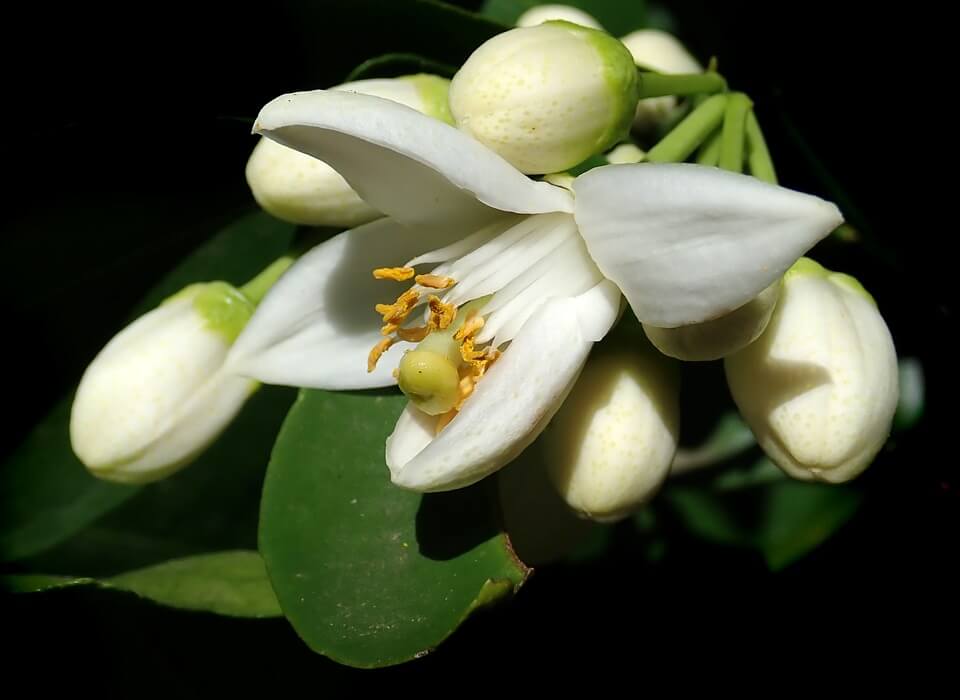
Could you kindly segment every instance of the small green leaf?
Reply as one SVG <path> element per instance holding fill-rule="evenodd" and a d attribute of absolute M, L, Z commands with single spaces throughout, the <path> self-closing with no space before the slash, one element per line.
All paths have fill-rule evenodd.
<path fill-rule="evenodd" d="M 802 482 L 789 479 L 769 459 L 763 458 L 751 465 L 737 466 L 725 470 L 699 484 L 672 486 L 665 490 L 665 500 L 690 532 L 703 539 L 726 545 L 756 549 L 762 554 L 771 570 L 779 570 L 808 554 L 828 539 L 855 514 L 862 498 L 860 492 L 850 486 Z"/>
<path fill-rule="evenodd" d="M 239 550 L 200 555 L 166 562 L 104 579 L 32 574 L 7 575 L 0 578 L 0 585 L 8 591 L 18 593 L 35 593 L 79 586 L 93 586 L 110 590 L 129 592 L 169 607 L 215 613 L 228 616 L 260 618 L 281 616 L 280 610 L 266 574 L 262 559 L 256 552 Z"/>
<path fill-rule="evenodd" d="M 72 395 L 59 402 L 34 429 L 0 469 L 0 561 L 19 560 L 36 554 L 56 545 L 131 498 L 140 489 L 105 482 L 90 476 L 73 454 L 69 444 L 68 427 Z M 221 279 L 236 284 L 245 282 L 286 251 L 293 239 L 294 227 L 258 212 L 244 216 L 215 235 L 155 286 L 133 312 L 132 317 L 139 316 L 191 282 Z"/>
<path fill-rule="evenodd" d="M 905 430 L 911 428 L 922 418 L 925 404 L 925 382 L 922 362 L 916 357 L 904 357 L 899 360 L 899 400 L 894 419 L 894 426 L 896 430 Z"/>
<path fill-rule="evenodd" d="M 416 54 L 410 53 L 391 53 L 375 57 L 365 61 L 350 72 L 344 82 L 376 78 L 390 78 L 421 73 L 436 75 L 447 78 L 452 78 L 457 71 L 457 67 Z"/>
<path fill-rule="evenodd" d="M 769 487 L 766 497 L 766 511 L 757 529 L 758 543 L 771 570 L 777 571 L 798 560 L 830 538 L 840 527 L 854 516 L 863 498 L 858 491 L 849 487 L 791 481 L 785 481 Z"/>
<path fill-rule="evenodd" d="M 525 580 L 529 570 L 515 557 L 497 522 L 496 487 L 489 479 L 465 490 L 423 495 L 392 486 L 384 458 L 384 443 L 407 399 L 397 394 L 301 392 L 278 438 L 266 477 L 261 512 L 260 547 L 282 610 L 302 638 L 314 651 L 356 667 L 381 667 L 417 658 L 437 646 L 475 609 L 514 592 Z"/>
<path fill-rule="evenodd" d="M 674 476 L 713 464 L 719 463 L 745 451 L 756 443 L 749 428 L 736 411 L 729 411 L 721 416 L 709 436 L 697 447 L 678 449 L 671 471 Z"/>

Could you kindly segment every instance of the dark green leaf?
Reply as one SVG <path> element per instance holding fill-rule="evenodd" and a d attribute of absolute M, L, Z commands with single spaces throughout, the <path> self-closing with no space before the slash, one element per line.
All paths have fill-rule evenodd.
<path fill-rule="evenodd" d="M 67 435 L 71 402 L 71 396 L 63 399 L 34 429 L 0 469 L 0 561 L 18 560 L 36 554 L 61 542 L 133 496 L 139 489 L 104 482 L 90 476 L 72 453 Z M 191 282 L 221 279 L 235 283 L 243 283 L 287 250 L 295 229 L 262 213 L 255 213 L 243 217 L 218 233 L 153 288 L 136 308 L 132 317 L 140 315 Z"/>
<path fill-rule="evenodd" d="M 452 78 L 458 67 L 443 63 L 413 53 L 391 53 L 372 58 L 365 61 L 354 69 L 347 77 L 345 82 L 375 78 L 389 78 L 420 73 L 426 73 L 448 78 Z"/>
<path fill-rule="evenodd" d="M 790 480 L 766 458 L 753 465 L 725 471 L 705 483 L 694 486 L 674 486 L 666 490 L 665 499 L 690 532 L 706 540 L 733 546 L 753 548 L 761 552 L 772 571 L 781 569 L 812 551 L 828 539 L 854 515 L 861 502 L 861 493 L 849 486 L 801 482 Z"/>
<path fill-rule="evenodd" d="M 513 592 L 522 584 L 529 571 L 513 554 L 496 521 L 496 486 L 489 480 L 467 489 L 425 496 L 392 486 L 384 460 L 384 443 L 406 401 L 401 395 L 303 391 L 288 417 L 275 446 L 265 482 L 261 514 L 260 547 L 283 612 L 309 647 L 342 663 L 360 667 L 377 667 L 400 663 L 426 653 L 443 641 L 473 610 Z"/>
<path fill-rule="evenodd" d="M 10 592 L 35 593 L 79 586 L 93 586 L 106 589 L 129 592 L 166 606 L 184 609 L 211 612 L 227 616 L 260 618 L 281 616 L 280 610 L 266 574 L 262 559 L 257 552 L 239 550 L 200 555 L 170 561 L 103 579 L 47 575 L 22 574 L 0 577 L 0 585 Z"/>
<path fill-rule="evenodd" d="M 682 448 L 678 450 L 671 471 L 675 475 L 724 461 L 744 451 L 756 443 L 751 431 L 736 411 L 729 411 L 721 416 L 712 432 L 701 444 L 691 448 Z"/>
<path fill-rule="evenodd" d="M 256 548 L 260 495 L 271 448 L 294 395 L 292 389 L 265 386 L 256 393 L 221 437 L 190 466 L 168 478 L 142 488 L 129 500 L 54 548 L 18 563 L 25 570 L 103 578 L 163 561 L 214 551 Z"/>
<path fill-rule="evenodd" d="M 914 357 L 904 357 L 899 360 L 899 399 L 894 420 L 894 427 L 898 430 L 905 430 L 914 426 L 923 415 L 925 403 L 925 383 L 923 366 L 919 359 Z"/>

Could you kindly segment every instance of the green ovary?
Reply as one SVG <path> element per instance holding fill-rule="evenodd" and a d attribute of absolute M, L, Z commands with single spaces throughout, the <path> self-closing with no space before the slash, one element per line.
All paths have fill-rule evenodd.
<path fill-rule="evenodd" d="M 405 353 L 399 365 L 398 383 L 401 390 L 414 404 L 418 409 L 430 415 L 441 415 L 454 408 L 459 398 L 459 377 L 457 365 L 452 362 L 449 355 L 427 350 L 418 349 Z"/>

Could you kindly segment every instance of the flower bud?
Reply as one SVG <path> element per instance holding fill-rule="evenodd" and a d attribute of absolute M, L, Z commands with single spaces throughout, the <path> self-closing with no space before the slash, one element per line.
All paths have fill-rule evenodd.
<path fill-rule="evenodd" d="M 278 218 L 296 224 L 350 228 L 374 220 L 382 215 L 363 201 L 337 172 L 324 162 L 266 138 L 261 138 L 251 155 L 246 166 L 246 179 L 255 198 L 262 208 Z M 447 99 L 449 81 L 436 76 L 421 74 L 391 79 L 372 79 L 346 83 L 331 89 L 371 95 L 398 102 L 430 116 L 452 124 Z"/>
<path fill-rule="evenodd" d="M 637 30 L 620 39 L 630 52 L 637 66 L 663 74 L 700 73 L 704 69 L 676 38 L 669 33 L 653 29 Z M 638 102 L 633 126 L 642 131 L 647 131 L 671 118 L 678 104 L 675 97 L 666 96 L 643 99 Z"/>
<path fill-rule="evenodd" d="M 255 382 L 220 371 L 227 351 L 253 313 L 254 305 L 243 293 L 223 282 L 190 285 L 124 329 L 107 344 L 84 373 L 72 406 L 70 433 L 73 451 L 94 475 L 107 480 L 128 483 L 143 483 L 160 479 L 190 462 L 227 426 L 256 386 Z"/>
<path fill-rule="evenodd" d="M 669 361 L 651 350 L 633 351 L 591 357 L 572 391 L 544 434 L 544 447 L 549 479 L 569 506 L 584 517 L 601 522 L 615 521 L 629 515 L 654 495 L 667 475 L 676 451 L 679 420 L 677 373 Z"/>
<path fill-rule="evenodd" d="M 793 478 L 839 483 L 852 479 L 867 467 L 888 437 L 898 398 L 898 371 L 893 339 L 873 299 L 853 277 L 828 271 L 810 259 L 802 258 L 785 274 L 781 296 L 767 329 L 757 341 L 725 359 L 727 380 L 737 406 L 768 457 Z"/>
<path fill-rule="evenodd" d="M 519 28 L 497 35 L 479 47 L 455 76 L 450 87 L 450 107 L 458 127 L 502 156 L 521 171 L 532 174 L 560 172 L 613 145 L 627 132 L 634 113 L 638 94 L 636 69 L 628 51 L 619 41 L 602 32 L 560 20 L 535 26 Z"/>
<path fill-rule="evenodd" d="M 601 30 L 601 25 L 591 15 L 575 7 L 561 4 L 545 4 L 532 7 L 519 16 L 515 26 L 522 27 L 536 26 L 548 21 L 561 20 L 586 27 Z"/>
<path fill-rule="evenodd" d="M 781 283 L 779 279 L 752 300 L 731 312 L 717 318 L 703 322 L 675 328 L 660 328 L 643 324 L 644 331 L 649 339 L 663 354 L 686 361 L 703 361 L 719 359 L 746 347 L 760 336 L 768 324 L 778 299 Z"/>

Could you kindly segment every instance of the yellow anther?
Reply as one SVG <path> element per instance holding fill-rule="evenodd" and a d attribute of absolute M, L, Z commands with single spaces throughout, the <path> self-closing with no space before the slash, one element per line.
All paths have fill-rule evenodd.
<path fill-rule="evenodd" d="M 397 281 L 405 281 L 414 277 L 415 273 L 414 268 L 406 267 L 394 267 L 392 268 L 380 268 L 374 269 L 372 273 L 374 278 L 380 280 L 387 279 Z"/>
<path fill-rule="evenodd" d="M 384 338 L 373 347 L 368 355 L 367 368 L 368 373 L 374 370 L 381 356 L 392 346 L 395 341 L 395 338 Z"/>
<path fill-rule="evenodd" d="M 477 380 L 471 375 L 462 376 L 458 386 L 459 394 L 459 398 L 455 408 L 459 411 L 465 401 L 473 392 Z"/>
<path fill-rule="evenodd" d="M 422 286 L 437 289 L 446 289 L 456 284 L 456 280 L 450 277 L 430 274 L 416 275 L 415 282 Z"/>
<path fill-rule="evenodd" d="M 377 304 L 375 307 L 376 312 L 383 316 L 383 319 L 386 324 L 399 324 L 404 321 L 416 304 L 419 299 L 419 292 L 413 289 L 409 289 L 399 296 L 397 300 L 392 304 Z"/>
<path fill-rule="evenodd" d="M 441 301 L 440 298 L 431 294 L 428 298 L 428 302 L 430 310 L 430 316 L 428 324 L 431 329 L 435 329 L 443 330 L 450 326 L 456 315 L 456 307 L 452 304 L 448 304 Z"/>
<path fill-rule="evenodd" d="M 474 350 L 474 338 L 466 338 L 460 346 L 460 354 L 463 361 L 469 363 L 480 359 L 484 357 L 487 351 L 483 350 Z"/>
<path fill-rule="evenodd" d="M 409 342 L 420 342 L 430 333 L 431 329 L 427 326 L 418 326 L 420 327 L 404 328 L 397 328 L 396 332 L 400 339 Z"/>
<path fill-rule="evenodd" d="M 466 320 L 459 330 L 454 335 L 455 340 L 460 341 L 473 336 L 484 326 L 484 321 L 483 317 L 473 312 Z"/>

